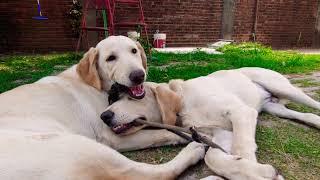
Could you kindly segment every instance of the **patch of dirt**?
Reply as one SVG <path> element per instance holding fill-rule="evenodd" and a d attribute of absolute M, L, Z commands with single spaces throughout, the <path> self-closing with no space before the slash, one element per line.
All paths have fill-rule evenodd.
<path fill-rule="evenodd" d="M 281 121 L 286 124 L 291 124 L 299 127 L 305 129 L 309 129 L 310 127 L 308 125 L 302 124 L 293 120 L 281 118 L 272 115 L 266 114 L 261 114 L 263 115 L 259 115 L 258 120 L 258 126 L 260 126 L 270 128 L 280 128 L 284 125 L 283 124 L 279 124 L 279 121 Z"/>
<path fill-rule="evenodd" d="M 16 84 L 20 85 L 25 84 L 31 80 L 32 79 L 19 79 L 12 82 L 15 84 Z"/>
<path fill-rule="evenodd" d="M 286 77 L 296 86 L 300 88 L 307 94 L 310 96 L 315 96 L 320 89 L 320 72 L 313 72 L 315 73 L 305 74 L 301 74 L 299 75 L 295 74 L 287 75 Z"/>
<path fill-rule="evenodd" d="M 307 74 L 292 74 L 286 75 L 287 78 L 292 81 L 297 80 L 311 80 L 315 82 L 320 82 L 320 72 L 313 72 L 315 73 Z"/>
<path fill-rule="evenodd" d="M 70 67 L 69 66 L 61 65 L 55 65 L 54 68 L 54 72 L 53 70 L 52 75 L 58 75 L 59 74 L 66 69 Z"/>
<path fill-rule="evenodd" d="M 69 67 L 70 66 L 62 65 L 56 65 L 55 64 L 54 69 L 65 69 Z"/>
<path fill-rule="evenodd" d="M 167 64 L 159 66 L 153 66 L 160 69 L 165 69 L 169 67 L 181 65 L 195 65 L 204 66 L 208 65 L 208 62 L 202 61 L 198 61 L 200 62 L 171 62 Z"/>

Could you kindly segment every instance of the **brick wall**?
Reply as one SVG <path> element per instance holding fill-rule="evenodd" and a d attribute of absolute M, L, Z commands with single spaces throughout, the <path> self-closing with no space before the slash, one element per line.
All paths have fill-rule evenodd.
<path fill-rule="evenodd" d="M 221 21 L 223 0 L 151 0 L 144 0 L 143 4 L 145 20 L 148 25 L 149 40 L 153 38 L 152 34 L 153 34 L 158 30 L 163 33 L 167 33 L 167 46 L 204 46 L 209 43 L 211 43 L 220 38 Z M 118 21 L 132 19 L 130 16 L 138 17 L 138 9 L 123 5 L 116 7 L 116 14 L 122 16 L 115 19 Z M 137 30 L 134 28 L 122 28 L 116 32 L 124 35 L 129 30 Z"/>
<path fill-rule="evenodd" d="M 0 51 L 46 52 L 51 51 L 71 51 L 75 49 L 75 45 L 76 39 L 73 38 L 66 12 L 71 8 L 72 0 L 41 0 L 43 14 L 50 18 L 46 21 L 36 21 L 31 18 L 37 14 L 36 1 L 24 0 L 15 1 L 9 0 L 0 0 Z M 204 46 L 221 38 L 221 31 L 223 4 L 223 0 L 144 0 L 143 4 L 150 37 L 158 29 L 162 32 L 167 34 L 167 46 Z M 272 46 L 277 48 L 300 47 L 310 47 L 315 37 L 315 25 L 317 13 L 318 0 L 259 0 L 258 6 L 257 37 L 258 41 Z M 255 18 L 255 6 L 256 0 L 235 0 L 234 21 L 234 29 L 233 38 L 238 41 L 245 41 L 252 40 L 252 36 Z M 129 17 L 134 9 L 119 9 L 118 12 L 124 17 Z"/>
<path fill-rule="evenodd" d="M 234 39 L 238 41 L 251 41 L 252 39 L 252 34 L 254 25 L 255 11 L 255 0 L 238 0 L 235 2 L 234 19 L 234 26 L 233 39 Z"/>
<path fill-rule="evenodd" d="M 3 42 L 6 38 L 7 43 L 2 42 L 0 49 L 5 50 L 23 52 L 37 52 L 60 51 L 69 51 L 74 49 L 74 40 L 72 36 L 68 20 L 66 16 L 69 9 L 72 4 L 72 0 L 42 0 L 41 3 L 42 11 L 43 15 L 48 16 L 49 20 L 40 21 L 38 20 L 33 20 L 32 17 L 37 15 L 37 1 L 23 0 L 16 1 L 8 0 L 0 0 L 0 35 Z"/>
<path fill-rule="evenodd" d="M 308 47 L 312 46 L 313 39 L 315 38 L 315 27 L 317 12 L 317 0 L 259 0 L 257 18 L 257 28 L 256 37 L 258 42 L 270 45 L 276 48 L 301 47 Z M 239 41 L 245 41 L 252 40 L 252 35 L 255 16 L 255 5 L 256 0 L 237 0 L 236 4 L 235 17 L 236 18 L 235 22 L 234 31 L 235 31 L 234 38 Z"/>
<path fill-rule="evenodd" d="M 168 46 L 202 46 L 215 41 L 220 38 L 221 22 L 223 6 L 222 0 L 174 0 L 144 0 L 144 8 L 146 12 L 146 20 L 149 25 L 149 31 L 151 35 L 158 29 L 162 32 L 167 34 L 167 42 Z"/>

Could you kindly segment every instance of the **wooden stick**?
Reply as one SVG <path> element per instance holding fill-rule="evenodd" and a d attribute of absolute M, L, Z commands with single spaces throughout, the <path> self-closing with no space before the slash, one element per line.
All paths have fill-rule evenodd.
<path fill-rule="evenodd" d="M 149 126 L 154 127 L 165 129 L 182 132 L 186 133 L 191 134 L 191 132 L 188 128 L 184 128 L 176 126 L 172 126 L 170 125 L 157 123 L 144 120 L 140 119 L 136 119 L 135 121 L 139 123 L 144 124 Z"/>
<path fill-rule="evenodd" d="M 172 126 L 164 124 L 157 123 L 153 122 L 150 122 L 145 120 L 139 119 L 134 120 L 139 123 L 147 125 L 151 127 L 153 127 L 165 129 L 169 130 L 169 131 L 174 133 L 180 136 L 190 142 L 195 141 L 192 138 L 185 134 L 186 133 L 191 134 L 191 133 L 188 128 L 183 128 L 176 126 Z"/>
<path fill-rule="evenodd" d="M 141 119 L 136 119 L 135 121 L 142 124 L 148 125 L 148 126 L 160 128 L 169 130 L 174 133 L 180 136 L 182 135 L 180 134 L 183 133 L 191 134 L 193 137 L 193 141 L 198 140 L 204 143 L 213 148 L 217 148 L 221 150 L 226 153 L 227 153 L 224 149 L 207 137 L 203 135 L 201 135 L 197 132 L 195 127 L 188 128 L 184 128 L 176 126 L 169 125 L 146 121 Z M 185 134 L 181 136 L 185 139 L 186 135 Z M 189 137 L 187 140 L 191 140 Z"/>
<path fill-rule="evenodd" d="M 226 153 L 227 153 L 222 147 L 215 143 L 210 139 L 205 136 L 201 135 L 197 132 L 195 127 L 190 127 L 190 131 L 192 132 L 193 139 L 197 139 L 202 142 L 208 145 L 213 148 L 217 148 Z"/>
<path fill-rule="evenodd" d="M 174 130 L 166 129 L 169 131 L 176 134 L 181 137 L 185 139 L 189 142 L 195 141 L 194 140 L 194 139 L 186 134 L 182 132 Z"/>

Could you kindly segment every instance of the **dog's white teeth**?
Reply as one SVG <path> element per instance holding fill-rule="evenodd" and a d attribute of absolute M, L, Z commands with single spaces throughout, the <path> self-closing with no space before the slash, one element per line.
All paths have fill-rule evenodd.
<path fill-rule="evenodd" d="M 135 86 L 130 88 L 131 91 L 133 95 L 138 96 L 142 96 L 144 94 L 144 90 L 143 85 L 138 85 L 140 86 Z"/>
<path fill-rule="evenodd" d="M 127 127 L 127 124 L 120 124 L 122 125 L 118 125 L 114 127 L 112 128 L 117 131 L 118 130 L 120 130 Z"/>
<path fill-rule="evenodd" d="M 131 124 L 119 124 L 121 125 L 117 125 L 112 128 L 113 131 L 117 133 L 121 133 L 125 131 L 131 127 Z"/>
<path fill-rule="evenodd" d="M 136 96 L 140 96 L 143 95 L 143 92 L 136 92 L 135 94 Z"/>

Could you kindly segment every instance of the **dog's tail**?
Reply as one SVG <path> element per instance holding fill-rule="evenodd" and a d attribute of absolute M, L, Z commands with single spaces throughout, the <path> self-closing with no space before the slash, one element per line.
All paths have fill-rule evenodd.
<path fill-rule="evenodd" d="M 169 88 L 173 91 L 177 93 L 181 98 L 182 95 L 182 90 L 183 90 L 182 86 L 184 82 L 184 81 L 180 79 L 175 79 L 177 80 L 170 80 L 169 83 Z"/>
<path fill-rule="evenodd" d="M 289 80 L 279 73 L 271 70 L 260 68 L 242 68 L 237 70 L 241 72 L 241 73 L 245 75 L 255 83 L 263 87 L 264 88 L 274 96 L 280 99 L 286 99 L 306 105 L 313 108 L 318 109 L 320 110 L 320 103 L 314 100 L 303 92 L 303 91 L 292 85 Z"/>

